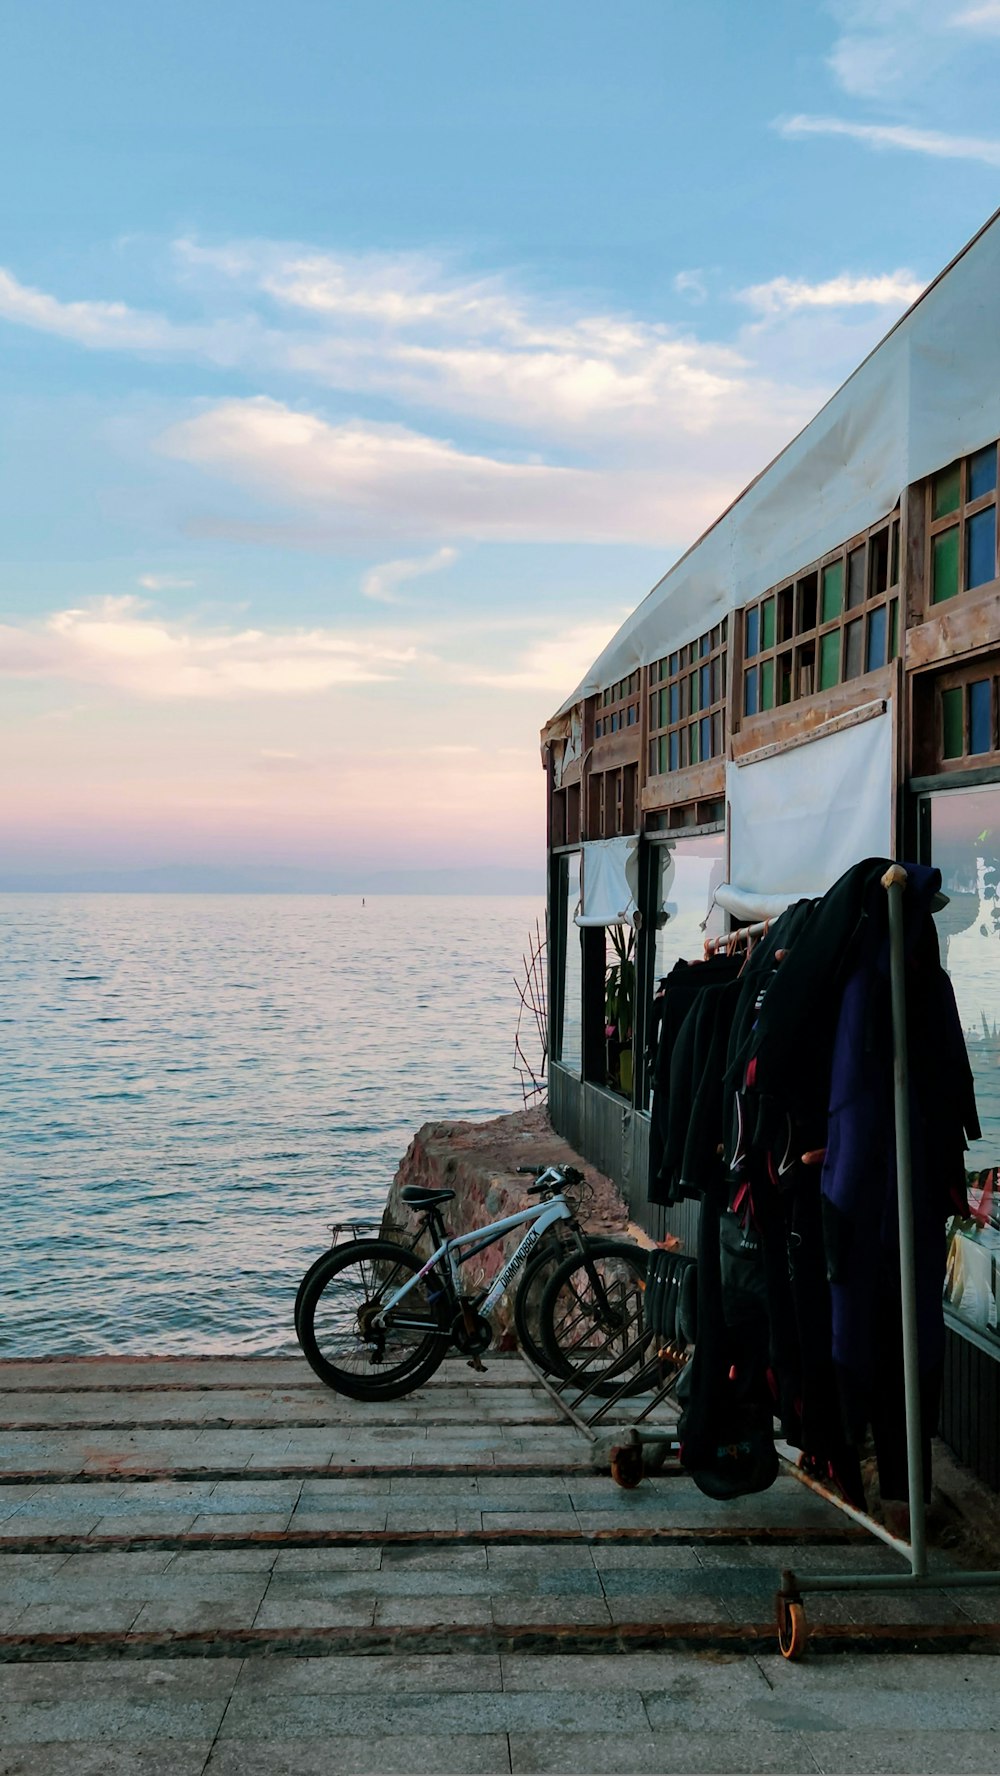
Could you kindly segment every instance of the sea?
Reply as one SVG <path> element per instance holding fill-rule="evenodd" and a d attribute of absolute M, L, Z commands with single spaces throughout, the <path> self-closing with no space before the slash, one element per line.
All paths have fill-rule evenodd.
<path fill-rule="evenodd" d="M 291 1311 L 300 1276 L 327 1244 L 334 1222 L 379 1220 L 396 1168 L 418 1126 L 431 1119 L 486 1119 L 521 1108 L 525 1100 L 513 1050 L 526 960 L 545 924 L 542 897 L 61 894 L 0 895 L 0 1239 L 4 1256 L 0 1355 L 189 1353 L 278 1354 L 295 1350 Z"/>

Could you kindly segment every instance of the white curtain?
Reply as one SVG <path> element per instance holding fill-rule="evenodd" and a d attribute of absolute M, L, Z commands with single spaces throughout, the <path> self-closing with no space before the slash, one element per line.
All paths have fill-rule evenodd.
<path fill-rule="evenodd" d="M 730 807 L 730 883 L 717 891 L 717 901 L 744 918 L 768 917 L 796 898 L 821 896 L 851 865 L 867 857 L 892 855 L 892 717 L 888 710 L 856 725 L 815 739 L 783 753 L 743 765 L 727 764 L 727 796 Z"/>
<path fill-rule="evenodd" d="M 637 905 L 638 879 L 638 837 L 632 836 L 584 843 L 582 847 L 582 885 L 580 909 L 575 917 L 579 926 L 603 926 L 615 924 L 631 924 Z"/>

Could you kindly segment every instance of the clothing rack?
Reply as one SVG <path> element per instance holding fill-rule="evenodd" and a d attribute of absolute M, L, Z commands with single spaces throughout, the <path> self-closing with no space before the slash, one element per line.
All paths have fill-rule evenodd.
<path fill-rule="evenodd" d="M 901 1591 L 1000 1587 L 1000 1572 L 947 1569 L 929 1573 L 919 1388 L 916 1271 L 913 1206 L 906 1007 L 903 896 L 908 880 L 905 866 L 894 862 L 881 879 L 887 895 L 890 954 L 890 983 L 902 1335 L 910 1540 L 897 1538 L 867 1513 L 860 1511 L 798 1467 L 795 1455 L 778 1449 L 782 1461 L 798 1481 L 910 1561 L 907 1573 L 847 1573 L 798 1577 L 793 1570 L 784 1570 L 775 1602 L 780 1652 L 788 1659 L 800 1658 L 808 1641 L 803 1594 L 855 1591 Z M 705 956 L 764 936 L 772 920 L 739 928 L 727 937 L 706 939 Z"/>

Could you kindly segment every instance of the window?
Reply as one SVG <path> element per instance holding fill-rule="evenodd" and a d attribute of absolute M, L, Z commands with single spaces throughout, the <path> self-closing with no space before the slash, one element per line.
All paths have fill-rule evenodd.
<path fill-rule="evenodd" d="M 952 464 L 931 477 L 927 485 L 928 551 L 928 603 L 933 606 L 949 601 L 961 592 L 993 583 L 997 577 L 997 447 L 994 443 Z"/>
<path fill-rule="evenodd" d="M 981 788 L 948 790 L 921 799 L 921 856 L 940 867 L 947 903 L 935 916 L 943 961 L 951 978 L 973 1072 L 982 1139 L 969 1148 L 966 1161 L 972 1215 L 967 1219 L 955 1218 L 950 1226 L 945 1298 L 952 1312 L 979 1331 L 998 1339 L 998 1303 L 1000 1299 L 1000 1079 L 1000 784 Z"/>
<path fill-rule="evenodd" d="M 598 695 L 594 734 L 595 740 L 607 737 L 624 729 L 638 725 L 641 673 L 639 669 L 605 689 Z"/>
<path fill-rule="evenodd" d="M 719 935 L 725 927 L 724 914 L 712 905 L 714 890 L 724 880 L 726 856 L 725 832 L 719 831 L 656 842 L 654 970 L 653 992 L 678 960 L 697 960 L 702 954 L 705 935 Z M 651 1081 L 647 1076 L 646 1101 L 650 1096 Z"/>
<path fill-rule="evenodd" d="M 579 1075 L 582 1064 L 582 967 L 581 932 L 574 919 L 580 902 L 580 852 L 573 852 L 559 859 L 558 868 L 560 873 L 558 901 L 563 912 L 561 953 L 562 974 L 561 989 L 557 1001 L 560 1013 L 560 1027 L 557 1033 L 557 1057 L 563 1067 Z"/>
<path fill-rule="evenodd" d="M 783 585 L 775 588 L 743 611 L 743 665 L 738 708 L 746 719 L 857 678 L 884 666 L 899 653 L 900 519 L 897 514 Z"/>
<path fill-rule="evenodd" d="M 651 665 L 649 673 L 649 743 L 648 768 L 650 776 L 660 775 L 722 756 L 725 744 L 725 706 L 728 621 L 724 620 L 696 640 Z"/>
<path fill-rule="evenodd" d="M 995 762 L 1000 754 L 1000 663 L 995 656 L 950 670 L 918 677 L 914 685 L 914 769 L 918 775 L 945 772 L 950 768 L 967 769 L 982 764 Z"/>

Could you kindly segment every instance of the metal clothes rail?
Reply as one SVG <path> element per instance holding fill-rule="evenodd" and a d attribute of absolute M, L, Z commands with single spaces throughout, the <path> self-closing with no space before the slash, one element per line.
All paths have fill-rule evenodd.
<path fill-rule="evenodd" d="M 893 1040 L 894 1102 L 904 1387 L 910 1531 L 910 1542 L 897 1538 L 866 1513 L 856 1509 L 797 1467 L 794 1456 L 780 1452 L 787 1467 L 801 1483 L 910 1561 L 909 1573 L 847 1573 L 798 1577 L 793 1570 L 784 1570 L 776 1601 L 779 1647 L 785 1658 L 796 1659 L 804 1652 L 808 1634 L 803 1599 L 805 1593 L 958 1589 L 1000 1586 L 1000 1572 L 945 1569 L 929 1573 L 919 1388 L 918 1337 L 906 1005 L 903 898 L 908 878 L 904 865 L 893 863 L 881 880 L 887 894 L 890 949 L 890 985 Z M 770 922 L 744 928 L 748 938 L 764 934 Z"/>

